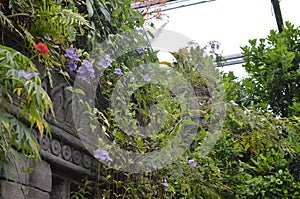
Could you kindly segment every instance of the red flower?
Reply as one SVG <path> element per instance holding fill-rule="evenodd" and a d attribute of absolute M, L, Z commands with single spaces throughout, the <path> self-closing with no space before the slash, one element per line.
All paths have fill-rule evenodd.
<path fill-rule="evenodd" d="M 46 44 L 45 44 L 41 42 L 40 42 L 36 44 L 35 43 L 34 47 L 36 50 L 40 52 L 44 55 L 48 55 L 49 54 L 49 50 Z"/>

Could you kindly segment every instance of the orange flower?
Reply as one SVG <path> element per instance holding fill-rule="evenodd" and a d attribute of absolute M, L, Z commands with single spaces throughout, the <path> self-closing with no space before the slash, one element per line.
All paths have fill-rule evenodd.
<path fill-rule="evenodd" d="M 40 42 L 36 44 L 35 43 L 34 47 L 36 50 L 40 52 L 44 55 L 48 55 L 49 54 L 49 50 L 46 44 L 45 44 L 41 42 Z"/>

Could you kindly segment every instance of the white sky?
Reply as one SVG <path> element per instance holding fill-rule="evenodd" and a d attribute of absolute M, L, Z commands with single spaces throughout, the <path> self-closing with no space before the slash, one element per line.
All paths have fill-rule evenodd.
<path fill-rule="evenodd" d="M 249 39 L 266 37 L 271 29 L 277 29 L 276 21 L 272 5 L 271 0 L 217 0 L 215 1 L 191 6 L 163 12 L 168 15 L 163 21 L 155 23 L 157 27 L 167 21 L 169 21 L 165 28 L 166 29 L 175 31 L 188 37 L 197 42 L 202 48 L 206 45 L 208 41 L 216 40 L 222 44 L 223 52 L 223 56 L 227 55 L 236 54 L 241 52 L 240 47 L 248 44 Z M 291 21 L 296 26 L 300 26 L 300 0 L 281 0 L 280 4 L 282 15 L 284 21 Z M 246 74 L 240 66 L 229 66 L 224 68 L 224 71 L 233 70 L 237 76 L 243 76 Z M 201 0 L 191 0 L 182 4 L 187 4 L 191 2 L 198 2 Z"/>

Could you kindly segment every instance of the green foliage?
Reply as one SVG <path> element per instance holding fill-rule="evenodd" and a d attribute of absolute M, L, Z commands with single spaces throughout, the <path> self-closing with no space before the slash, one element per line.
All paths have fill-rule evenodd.
<path fill-rule="evenodd" d="M 130 198 L 133 196 L 148 198 L 258 198 L 285 198 L 290 197 L 295 198 L 299 197 L 299 182 L 296 181 L 293 175 L 288 169 L 295 151 L 295 147 L 291 141 L 296 138 L 291 135 L 283 137 L 280 128 L 293 121 L 276 119 L 272 114 L 266 115 L 248 110 L 244 110 L 238 107 L 232 105 L 228 112 L 228 117 L 223 136 L 218 142 L 211 153 L 207 157 L 199 158 L 199 148 L 196 147 L 194 151 L 188 155 L 196 160 L 197 166 L 192 168 L 187 164 L 185 159 L 180 159 L 167 167 L 148 174 L 130 174 L 124 179 L 123 175 L 108 168 L 109 174 L 104 182 L 106 186 L 102 196 L 107 197 L 116 197 Z M 165 187 L 161 185 L 161 178 L 167 178 L 169 186 Z M 300 125 L 297 122 L 289 125 L 296 127 Z M 254 151 L 248 151 L 249 147 Z M 115 186 L 121 188 L 116 190 Z"/>
<path fill-rule="evenodd" d="M 37 5 L 36 13 L 32 19 L 34 21 L 30 27 L 30 33 L 37 36 L 38 35 L 41 37 L 48 37 L 54 43 L 64 44 L 64 42 L 71 42 L 75 41 L 77 31 L 78 32 L 84 32 L 84 28 L 91 28 L 89 23 L 84 17 L 77 13 L 76 9 L 72 10 L 70 9 L 64 8 L 60 5 L 51 1 L 43 1 Z M 79 31 L 75 30 L 79 27 Z"/>
<path fill-rule="evenodd" d="M 240 81 L 231 73 L 226 75 L 218 73 L 213 66 L 211 58 L 203 56 L 203 50 L 199 47 L 190 47 L 172 53 L 179 63 L 169 66 L 180 73 L 190 82 L 195 90 L 206 89 L 211 92 L 205 96 L 197 96 L 200 106 L 201 119 L 209 124 L 199 128 L 192 145 L 177 160 L 165 167 L 149 173 L 137 174 L 120 172 L 115 168 L 106 167 L 99 163 L 99 170 L 103 175 L 98 182 L 92 182 L 86 178 L 72 194 L 72 198 L 90 198 L 97 192 L 95 198 L 299 198 L 300 188 L 299 175 L 300 129 L 300 95 L 299 82 L 300 78 L 299 65 L 300 56 L 299 41 L 300 30 L 288 22 L 282 33 L 271 31 L 267 39 L 249 40 L 249 46 L 242 47 L 245 58 L 244 66 L 250 77 Z M 49 132 L 49 127 L 44 117 L 49 114 L 53 116 L 53 112 L 50 98 L 41 86 L 40 74 L 27 79 L 20 71 L 33 74 L 37 72 L 34 63 L 45 65 L 40 71 L 46 71 L 49 76 L 53 70 L 57 70 L 69 80 L 74 74 L 67 70 L 65 52 L 72 44 L 78 51 L 80 60 L 95 55 L 89 55 L 85 51 L 94 50 L 100 42 L 105 40 L 117 48 L 119 44 L 114 42 L 112 35 L 118 35 L 125 31 L 137 28 L 142 29 L 145 21 L 143 14 L 130 8 L 131 1 L 113 0 L 64 0 L 39 1 L 14 0 L 0 14 L 0 21 L 5 30 L 21 37 L 24 48 L 16 49 L 0 46 L 0 149 L 0 167 L 7 167 L 8 155 L 20 151 L 27 157 L 38 157 L 39 146 L 31 132 L 35 130 L 41 134 Z M 87 108 L 88 127 L 94 132 L 99 121 L 102 125 L 103 135 L 123 149 L 143 154 L 159 149 L 175 139 L 182 127 L 180 114 L 182 110 L 173 93 L 168 88 L 154 84 L 146 84 L 137 88 L 132 95 L 128 110 L 116 110 L 134 118 L 135 123 L 125 119 L 127 125 L 146 126 L 155 118 L 162 115 L 151 115 L 152 107 L 162 110 L 164 115 L 163 128 L 147 137 L 125 132 L 118 126 L 108 102 L 121 76 L 113 73 L 115 69 L 121 69 L 125 74 L 136 67 L 154 63 L 159 64 L 155 53 L 147 44 L 137 42 L 143 49 L 143 53 L 127 52 L 113 61 L 112 66 L 107 68 L 100 80 L 96 93 L 96 107 L 91 107 L 88 101 L 81 101 Z M 228 103 L 221 104 L 226 108 L 224 125 L 220 137 L 210 139 L 219 139 L 210 153 L 206 156 L 202 154 L 203 143 L 207 138 L 210 121 L 221 115 L 212 113 L 214 102 L 219 101 L 223 96 Z M 46 56 L 37 53 L 33 47 L 40 40 L 49 47 L 50 53 Z M 79 95 L 85 95 L 84 91 L 71 86 L 66 88 Z M 124 160 L 120 157 L 119 162 L 126 164 L 135 160 L 129 159 Z M 164 152 L 168 154 L 178 152 L 168 147 Z M 32 61 L 24 55 L 37 55 Z M 192 159 L 197 164 L 192 166 L 187 161 Z M 164 164 L 166 160 L 162 159 L 154 162 Z M 117 102 L 124 103 L 124 99 L 118 99 Z M 139 129 L 132 128 L 137 134 Z M 16 50 L 22 50 L 22 54 Z"/>
<path fill-rule="evenodd" d="M 18 33 L 19 36 L 23 36 L 22 35 L 19 31 L 14 25 L 12 21 L 6 16 L 4 14 L 1 10 L 0 13 L 0 21 L 2 25 L 7 27 L 12 31 L 16 31 L 14 32 Z"/>
<path fill-rule="evenodd" d="M 1 154 L 2 157 L 7 157 L 8 154 L 16 155 L 15 150 L 20 151 L 28 157 L 32 157 L 39 158 L 39 146 L 36 139 L 31 132 L 31 129 L 36 128 L 42 137 L 44 132 L 50 133 L 50 129 L 44 117 L 48 114 L 54 114 L 52 108 L 52 103 L 47 93 L 42 87 L 40 78 L 37 76 L 28 79 L 21 75 L 20 71 L 23 70 L 29 73 L 34 73 L 36 70 L 34 65 L 27 57 L 12 49 L 4 46 L 0 46 L 0 73 L 1 91 L 0 102 L 1 100 L 0 109 L 0 118 L 1 122 L 0 124 L 1 136 L 0 140 Z"/>
<path fill-rule="evenodd" d="M 237 186 L 237 189 L 241 192 L 237 196 L 240 198 L 295 198 L 299 198 L 300 194 L 300 183 L 295 181 L 292 175 L 287 171 L 279 170 L 271 175 L 260 175 L 256 177 L 250 179 L 246 181 L 244 185 Z"/>
<path fill-rule="evenodd" d="M 249 77 L 244 82 L 246 92 L 249 97 L 249 102 L 253 102 L 253 107 L 260 108 L 263 110 L 270 110 L 279 115 L 285 117 L 289 116 L 297 112 L 290 110 L 293 106 L 297 107 L 297 103 L 300 99 L 300 91 L 298 82 L 300 81 L 299 65 L 300 57 L 299 37 L 300 33 L 300 29 L 295 27 L 290 23 L 287 22 L 282 32 L 278 33 L 272 29 L 269 36 L 258 41 L 255 39 L 249 41 L 249 46 L 242 47 L 245 62 L 244 66 L 249 75 Z"/>
<path fill-rule="evenodd" d="M 187 150 L 178 160 L 167 167 L 145 174 L 125 174 L 111 168 L 106 168 L 105 180 L 97 186 L 102 191 L 100 195 L 106 198 L 159 198 L 277 198 L 289 196 L 298 197 L 299 191 L 299 184 L 294 176 L 298 175 L 288 169 L 294 161 L 295 153 L 299 151 L 299 134 L 299 122 L 297 118 L 278 118 L 272 113 L 249 108 L 245 108 L 229 103 L 223 105 L 227 107 L 225 123 L 222 131 L 222 135 L 209 155 L 204 158 L 201 153 L 202 144 L 207 133 L 205 128 L 200 129 L 196 136 L 191 150 Z M 117 59 L 113 64 L 112 68 L 107 69 L 106 73 L 101 80 L 102 89 L 98 96 L 98 101 L 103 103 L 98 104 L 98 118 L 105 128 L 105 135 L 123 148 L 143 154 L 160 148 L 166 140 L 171 138 L 173 127 L 177 125 L 179 112 L 177 104 L 172 101 L 172 97 L 167 89 L 154 85 L 145 85 L 136 90 L 134 94 L 135 100 L 131 102 L 132 110 L 128 112 L 143 125 L 147 125 L 149 120 L 149 106 L 157 101 L 168 113 L 166 127 L 149 139 L 137 139 L 132 135 L 124 133 L 115 123 L 112 112 L 105 102 L 110 96 L 119 77 L 113 74 L 114 68 L 122 68 L 122 71 L 126 71 L 149 60 L 155 62 L 155 53 L 146 50 L 142 57 L 136 53 L 128 53 Z M 210 64 L 210 58 L 199 58 L 202 49 L 197 48 L 184 49 L 174 54 L 178 62 L 173 68 L 182 73 L 192 84 L 196 88 L 211 86 L 221 90 L 219 81 L 214 82 L 212 77 L 220 75 Z M 223 79 L 227 101 L 233 100 L 245 106 L 249 98 L 242 88 L 249 88 L 245 81 L 239 81 L 231 74 L 223 75 Z M 200 110 L 208 121 L 211 116 L 211 106 L 203 105 Z M 187 162 L 186 157 L 195 159 L 197 167 L 190 167 Z M 163 186 L 162 180 L 167 179 L 168 187 Z M 209 67 L 213 69 L 205 71 L 203 67 Z M 131 160 L 121 160 L 124 164 Z M 171 153 L 167 149 L 165 153 Z M 104 146 L 100 144 L 100 148 Z"/>
<path fill-rule="evenodd" d="M 77 0 L 76 3 L 78 7 L 84 10 L 84 13 L 88 15 L 88 19 L 90 23 L 94 30 L 88 32 L 88 36 L 85 40 L 84 46 L 81 46 L 88 50 L 91 50 L 96 47 L 96 45 L 108 38 L 110 34 L 114 34 L 126 31 L 131 30 L 137 27 L 142 27 L 144 21 L 143 17 L 141 13 L 135 10 L 131 9 L 131 1 L 127 0 L 110 0 L 106 1 L 96 0 L 88 0 L 84 2 Z M 82 7 L 85 6 L 85 8 Z"/>
<path fill-rule="evenodd" d="M 231 70 L 230 72 L 226 74 L 227 73 L 222 74 L 222 78 L 224 85 L 224 86 L 226 93 L 226 101 L 229 102 L 232 100 L 237 103 L 241 105 L 244 105 L 244 103 L 246 95 L 244 91 L 244 87 L 242 83 L 243 80 L 241 80 L 234 76 L 233 72 Z"/>
<path fill-rule="evenodd" d="M 86 178 L 83 178 L 80 184 L 78 185 L 77 190 L 71 192 L 71 199 L 87 199 L 92 196 L 93 190 L 91 185 L 95 184 L 94 183 L 94 182 L 89 180 L 88 177 L 84 177 Z"/>
<path fill-rule="evenodd" d="M 292 161 L 296 151 L 296 147 L 294 143 L 299 139 L 297 134 L 284 134 L 285 125 L 290 125 L 290 127 L 299 128 L 299 123 L 288 119 L 278 119 L 272 114 L 268 114 L 256 112 L 245 109 L 243 110 L 237 107 L 233 107 L 232 113 L 229 112 L 228 119 L 225 126 L 225 137 L 218 142 L 212 153 L 213 157 L 216 158 L 215 163 L 221 161 L 221 165 L 215 165 L 220 168 L 224 183 L 231 188 L 230 192 L 221 193 L 224 198 L 230 197 L 239 198 L 284 198 L 288 196 L 293 196 L 297 197 L 299 190 L 299 184 L 295 179 L 293 175 L 288 169 Z M 275 183 L 276 180 L 281 183 Z"/>
<path fill-rule="evenodd" d="M 169 140 L 174 141 L 181 127 L 180 108 L 170 90 L 160 85 L 152 84 L 146 84 L 136 89 L 129 104 L 130 110 L 119 110 L 121 113 L 126 111 L 126 116 L 130 116 L 141 126 L 147 126 L 149 122 L 153 122 L 153 115 L 150 115 L 150 107 L 154 105 L 165 112 L 158 114 L 164 114 L 164 121 L 157 121 L 164 124 L 163 128 L 156 132 L 152 132 L 146 137 L 139 133 L 138 129 L 134 128 L 131 120 L 126 121 L 126 125 L 131 126 L 131 131 L 127 132 L 119 128 L 111 108 L 107 105 L 117 82 L 120 81 L 119 76 L 113 73 L 115 68 L 121 68 L 123 72 L 127 72 L 137 66 L 143 67 L 142 63 L 157 62 L 154 52 L 149 49 L 144 49 L 143 54 L 139 54 L 135 51 L 126 53 L 113 62 L 112 67 L 107 68 L 104 75 L 100 78 L 100 89 L 97 95 L 97 110 L 93 109 L 87 105 L 89 121 L 95 121 L 99 120 L 102 125 L 103 134 L 123 149 L 135 152 L 140 154 L 144 154 L 162 148 Z M 227 186 L 222 184 L 221 180 L 217 178 L 221 175 L 210 159 L 200 160 L 201 140 L 206 133 L 205 131 L 199 131 L 199 143 L 193 153 L 190 153 L 188 147 L 186 152 L 179 160 L 168 167 L 151 173 L 143 174 L 132 174 L 120 173 L 116 169 L 106 168 L 107 172 L 106 178 L 99 188 L 103 192 L 101 197 L 110 198 L 154 198 L 219 198 L 218 190 L 220 185 L 223 186 L 222 190 L 228 190 Z M 189 49 L 184 49 L 176 54 L 179 63 L 172 68 L 175 70 L 181 72 L 186 79 L 190 81 L 195 88 L 201 88 L 207 86 L 218 89 L 218 80 L 214 79 L 219 76 L 217 71 L 213 67 L 211 58 L 205 57 L 198 58 L 201 51 L 200 47 L 191 48 Z M 191 157 L 198 158 L 197 163 L 205 165 L 204 167 L 191 168 L 186 161 L 186 157 Z M 116 161 L 126 164 L 130 163 L 131 159 L 122 159 L 122 157 L 115 155 Z M 167 178 L 169 185 L 167 188 L 162 185 L 162 178 Z M 156 164 L 165 164 L 165 160 L 157 156 Z M 173 149 L 166 149 L 165 154 L 176 153 Z M 212 108 L 207 105 L 202 106 L 207 108 L 206 113 Z M 100 142 L 99 148 L 105 148 L 104 143 Z M 89 128 L 94 131 L 95 126 L 90 124 Z M 110 153 L 113 154 L 117 151 L 111 150 Z M 118 99 L 122 104 L 124 99 Z M 208 96 L 199 96 L 199 98 L 204 97 L 210 98 Z M 167 72 L 160 75 L 167 75 Z M 217 95 L 213 97 L 221 97 Z"/>

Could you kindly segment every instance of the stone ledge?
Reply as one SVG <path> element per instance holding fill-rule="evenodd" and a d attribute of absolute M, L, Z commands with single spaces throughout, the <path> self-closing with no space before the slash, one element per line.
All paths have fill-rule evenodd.
<path fill-rule="evenodd" d="M 81 167 L 77 165 L 71 163 L 52 154 L 45 151 L 41 151 L 41 154 L 44 159 L 50 163 L 52 171 L 52 173 L 57 175 L 66 177 L 70 178 L 74 180 L 80 181 L 83 177 L 88 176 L 89 176 L 92 178 L 96 178 L 96 175 L 89 170 Z"/>

